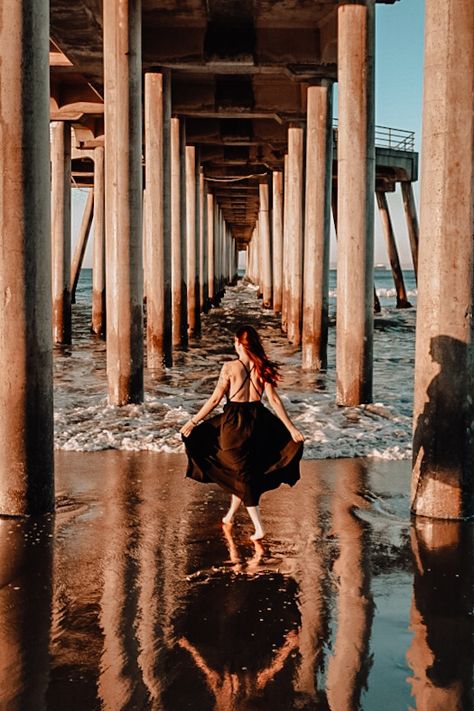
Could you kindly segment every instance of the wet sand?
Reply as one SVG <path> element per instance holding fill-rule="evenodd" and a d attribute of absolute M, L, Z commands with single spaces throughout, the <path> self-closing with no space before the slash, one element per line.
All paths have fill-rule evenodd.
<path fill-rule="evenodd" d="M 310 709 L 394 711 L 411 708 L 423 710 L 473 709 L 473 555 L 474 524 L 410 520 L 408 507 L 409 463 L 355 459 L 302 462 L 302 479 L 294 489 L 283 487 L 264 496 L 261 503 L 267 535 L 261 545 L 250 542 L 251 525 L 243 508 L 233 527 L 224 530 L 220 523 L 228 501 L 221 489 L 183 479 L 184 456 L 110 450 L 96 453 L 57 452 L 57 514 L 53 517 L 24 521 L 0 519 L 0 709 L 91 711 L 95 709 L 209 710 L 238 711 Z"/>

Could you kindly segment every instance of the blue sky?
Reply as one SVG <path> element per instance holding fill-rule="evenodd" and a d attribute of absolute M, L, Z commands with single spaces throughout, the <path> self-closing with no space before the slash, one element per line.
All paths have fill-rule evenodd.
<path fill-rule="evenodd" d="M 423 62 L 423 38 L 424 0 L 400 0 L 392 5 L 378 4 L 376 10 L 376 123 L 384 126 L 415 131 L 416 149 L 420 149 L 421 135 Z M 412 267 L 401 195 L 398 188 L 395 194 L 387 194 L 401 259 L 403 266 Z M 85 199 L 85 192 L 73 189 L 73 243 L 78 232 Z M 375 217 L 375 263 L 387 263 L 385 244 L 378 215 Z M 336 251 L 334 234 L 331 241 L 331 262 L 336 260 Z M 91 244 L 87 252 L 84 266 L 91 266 Z M 416 200 L 419 194 L 419 184 L 415 184 Z"/>

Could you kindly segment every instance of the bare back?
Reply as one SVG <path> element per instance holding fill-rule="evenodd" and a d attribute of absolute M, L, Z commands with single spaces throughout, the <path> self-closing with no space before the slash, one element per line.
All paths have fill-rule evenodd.
<path fill-rule="evenodd" d="M 264 383 L 258 375 L 254 365 L 251 361 L 247 363 L 238 359 L 225 364 L 229 379 L 229 386 L 227 392 L 228 400 L 234 402 L 256 402 L 260 401 L 264 390 Z"/>

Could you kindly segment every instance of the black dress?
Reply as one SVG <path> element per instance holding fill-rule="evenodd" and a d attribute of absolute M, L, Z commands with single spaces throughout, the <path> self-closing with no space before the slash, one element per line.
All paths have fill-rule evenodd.
<path fill-rule="evenodd" d="M 188 458 L 187 477 L 205 483 L 217 483 L 225 490 L 241 498 L 246 506 L 257 506 L 262 493 L 276 488 L 284 482 L 292 486 L 299 480 L 299 464 L 303 450 L 303 443 L 293 441 L 285 425 L 261 403 L 261 398 L 257 401 L 237 402 L 232 400 L 249 378 L 253 387 L 258 391 L 251 378 L 252 367 L 249 371 L 241 361 L 248 374 L 239 388 L 225 404 L 223 413 L 210 418 L 194 428 L 189 436 L 183 438 Z"/>

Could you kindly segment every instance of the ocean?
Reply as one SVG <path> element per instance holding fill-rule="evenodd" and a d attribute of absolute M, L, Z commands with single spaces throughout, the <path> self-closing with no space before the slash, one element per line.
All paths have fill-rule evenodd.
<path fill-rule="evenodd" d="M 58 449 L 81 451 L 111 449 L 183 452 L 179 429 L 212 392 L 222 362 L 233 357 L 233 332 L 238 323 L 249 322 L 258 327 L 270 356 L 282 365 L 283 380 L 280 386 L 280 394 L 292 418 L 305 435 L 305 458 L 316 459 L 364 456 L 385 459 L 408 459 L 411 455 L 411 431 L 416 301 L 416 285 L 413 271 L 404 271 L 405 284 L 412 308 L 401 310 L 395 309 L 395 291 L 390 270 L 377 268 L 375 272 L 375 285 L 383 310 L 374 318 L 374 404 L 343 409 L 335 404 L 335 338 L 336 272 L 330 271 L 330 322 L 327 372 L 307 373 L 301 370 L 300 352 L 288 343 L 273 312 L 262 309 L 254 287 L 239 281 L 237 286 L 228 288 L 220 307 L 203 316 L 202 335 L 187 351 L 176 353 L 174 365 L 157 379 L 145 371 L 145 401 L 143 405 L 131 405 L 120 408 L 107 406 L 106 357 L 105 341 L 90 333 L 92 270 L 82 269 L 73 310 L 73 345 L 55 349 L 54 367 L 55 387 L 55 442 Z"/>

